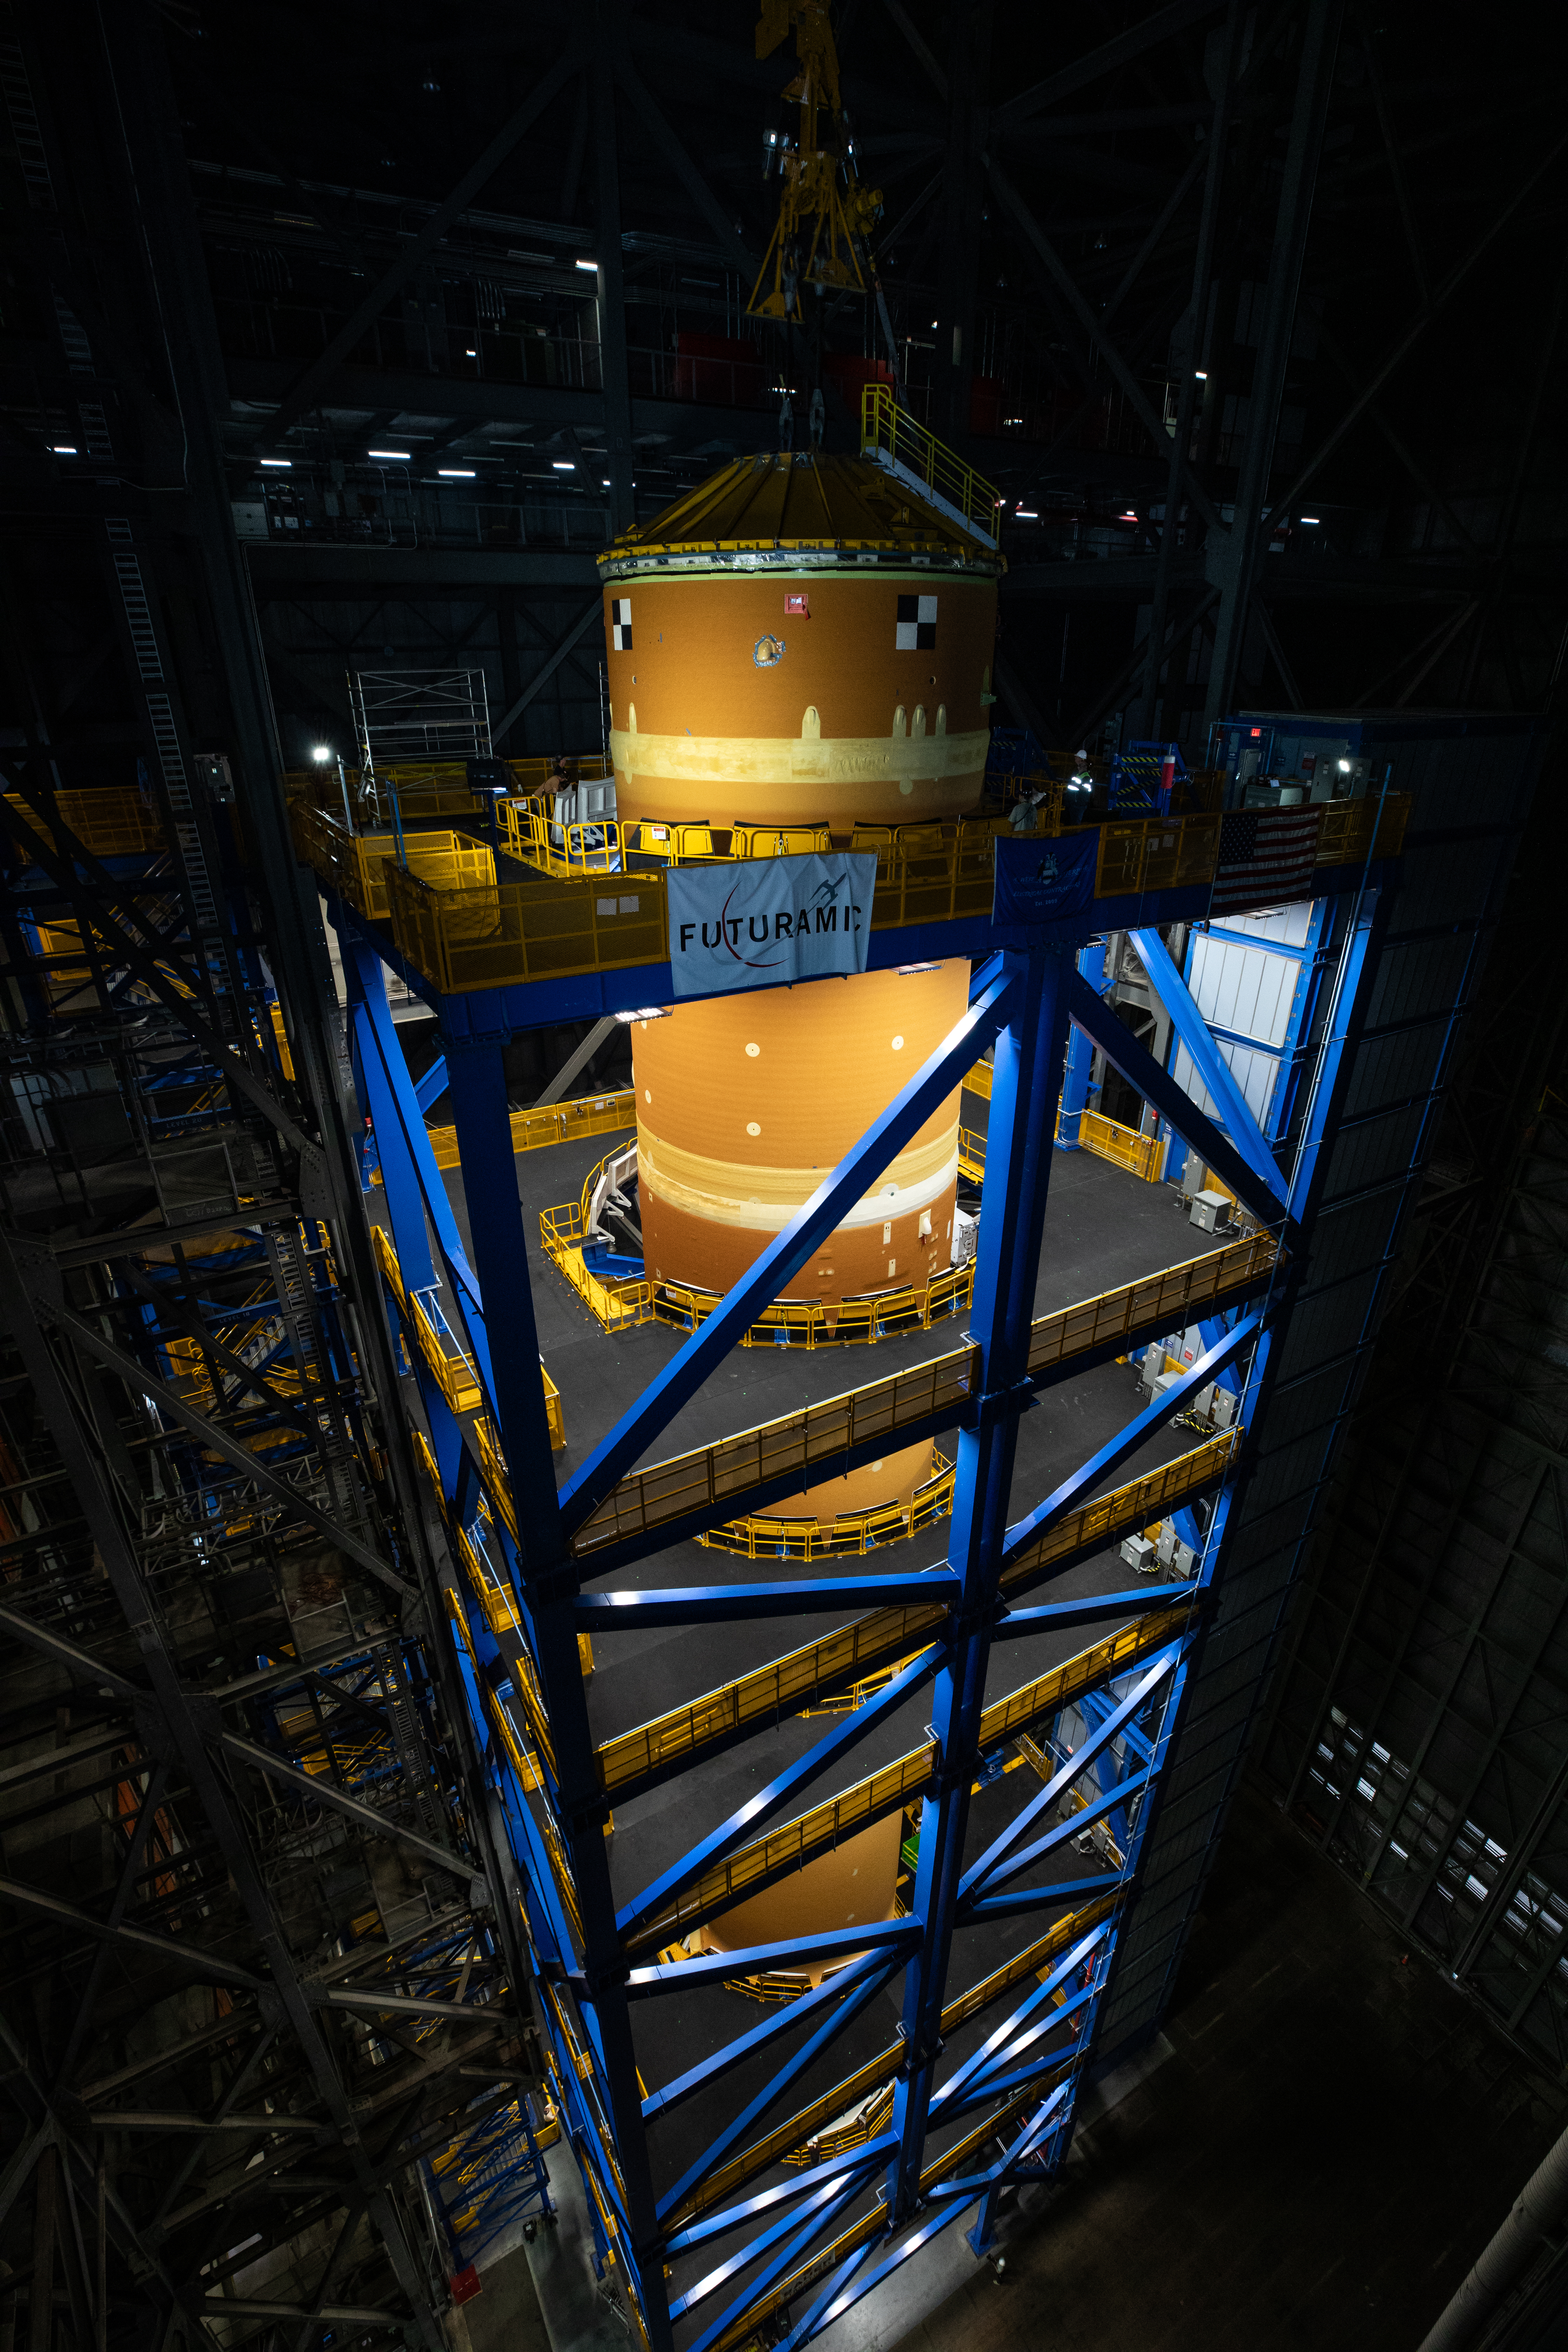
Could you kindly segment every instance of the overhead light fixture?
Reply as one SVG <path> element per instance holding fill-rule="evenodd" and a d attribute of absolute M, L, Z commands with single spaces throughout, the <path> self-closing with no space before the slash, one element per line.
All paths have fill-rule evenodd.
<path fill-rule="evenodd" d="M 1301 524 L 1314 527 L 1319 525 L 1321 519 L 1314 515 L 1302 514 L 1299 519 Z"/>
<path fill-rule="evenodd" d="M 410 457 L 409 452 L 373 448 L 367 451 L 369 458 L 407 462 Z"/>
<path fill-rule="evenodd" d="M 263 457 L 258 461 L 262 467 L 289 469 L 291 466 L 291 461 L 284 458 L 271 457 Z"/>
<path fill-rule="evenodd" d="M 320 764 L 330 762 L 334 755 L 329 746 L 319 744 L 312 747 L 311 757 L 314 762 Z"/>
<path fill-rule="evenodd" d="M 578 257 L 574 265 L 577 270 L 597 273 L 597 264 L 595 259 Z"/>
<path fill-rule="evenodd" d="M 472 347 L 466 348 L 466 355 L 471 357 L 478 356 L 477 349 Z"/>
<path fill-rule="evenodd" d="M 1194 373 L 1194 380 L 1200 382 L 1206 382 L 1207 378 L 1206 371 L 1196 371 Z"/>
<path fill-rule="evenodd" d="M 1016 510 L 1016 520 L 1038 520 L 1037 510 L 1024 509 L 1020 508 Z"/>
<path fill-rule="evenodd" d="M 1134 522 L 1138 520 L 1138 517 L 1134 510 L 1124 510 L 1119 519 Z"/>
<path fill-rule="evenodd" d="M 611 487 L 611 478 L 603 478 L 603 487 Z"/>
<path fill-rule="evenodd" d="M 575 470 L 574 461 L 557 460 L 552 462 L 553 470 L 569 471 Z"/>
<path fill-rule="evenodd" d="M 50 445 L 52 454 L 68 455 L 73 455 L 78 454 L 77 447 L 73 445 Z"/>
<path fill-rule="evenodd" d="M 438 476 L 444 478 L 475 478 L 475 468 L 437 468 Z"/>
<path fill-rule="evenodd" d="M 615 1016 L 618 1022 L 628 1024 L 640 1022 L 647 1022 L 668 1017 L 669 1008 L 651 1006 L 637 1009 L 618 1011 Z"/>

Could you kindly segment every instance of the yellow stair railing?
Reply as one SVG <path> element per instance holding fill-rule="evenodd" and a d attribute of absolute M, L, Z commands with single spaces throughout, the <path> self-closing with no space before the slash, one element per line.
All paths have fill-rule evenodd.
<path fill-rule="evenodd" d="M 953 514 L 991 548 L 996 545 L 999 497 L 994 486 L 957 456 L 900 405 L 890 384 L 868 381 L 862 390 L 860 453 L 879 462 Z"/>

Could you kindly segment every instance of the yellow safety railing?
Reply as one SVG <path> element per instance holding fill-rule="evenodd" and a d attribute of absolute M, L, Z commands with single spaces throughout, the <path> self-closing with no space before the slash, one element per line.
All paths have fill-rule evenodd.
<path fill-rule="evenodd" d="M 974 1268 L 972 1263 L 947 1269 L 926 1286 L 892 1289 L 866 1299 L 833 1303 L 780 1300 L 764 1308 L 739 1342 L 743 1347 L 785 1345 L 811 1349 L 823 1346 L 868 1343 L 931 1326 L 963 1310 L 972 1297 Z M 558 1204 L 540 1212 L 541 1245 L 604 1328 L 616 1330 L 655 1319 L 686 1331 L 695 1330 L 721 1304 L 721 1295 L 688 1285 L 594 1274 L 583 1257 L 592 1196 L 612 1153 L 589 1171 L 578 1202 Z"/>
<path fill-rule="evenodd" d="M 1159 1181 L 1163 1171 L 1168 1136 L 1146 1136 L 1116 1122 L 1097 1112 L 1086 1109 L 1079 1114 L 1079 1140 L 1081 1148 L 1147 1181 Z"/>
<path fill-rule="evenodd" d="M 644 1534 L 706 1506 L 733 1506 L 726 1516 L 741 1516 L 746 1496 L 765 1480 L 826 1470 L 852 1446 L 894 1439 L 899 1431 L 941 1412 L 958 1419 L 979 1377 L 979 1350 L 964 1346 L 931 1360 L 626 1475 L 578 1530 L 572 1548 L 580 1559 L 629 1536 Z M 1258 1234 L 1035 1320 L 1028 1364 L 1037 1371 L 1144 1328 L 1154 1331 L 1184 1326 L 1257 1280 L 1274 1262 L 1276 1245 L 1267 1234 Z"/>
<path fill-rule="evenodd" d="M 904 2059 L 905 2044 L 900 2039 L 702 2181 L 669 2219 L 672 2230 L 725 2202 L 740 2187 L 820 2137 L 824 2158 L 836 2151 L 830 2141 L 831 2127 L 848 2112 L 895 2077 Z M 981 2013 L 1027 1978 L 1037 1973 L 1121 1907 L 1125 1896 L 1114 1889 L 1054 1923 L 1045 1935 L 943 2006 L 940 2030 L 944 2036 Z"/>
<path fill-rule="evenodd" d="M 992 483 L 963 461 L 899 404 L 890 385 L 872 382 L 863 386 L 860 453 L 889 461 L 893 470 L 929 491 L 961 518 L 968 528 L 994 547 L 997 537 L 998 493 Z"/>
<path fill-rule="evenodd" d="M 1056 1959 L 1116 1908 L 1123 1897 L 1112 1892 L 1058 1921 L 1038 1938 L 943 2007 L 941 2032 L 946 2036 L 1031 1976 L 1043 1977 Z M 851 2121 L 816 2131 L 805 2144 L 798 2143 L 784 2153 L 784 2161 L 796 2168 L 826 2161 L 877 2136 L 884 2126 L 894 2102 L 892 2083 L 860 2105 Z"/>
<path fill-rule="evenodd" d="M 825 2280 L 858 2249 L 882 2235 L 889 2226 L 881 2200 L 875 2206 L 758 2298 L 743 2316 L 712 2340 L 711 2352 L 741 2352 L 741 2348 L 764 2340 L 758 2330 L 813 2285 Z M 921 2202 L 948 2175 L 963 2173 L 992 2143 L 1006 2140 L 1014 2122 L 1037 2105 L 1048 2088 L 1070 2078 L 1079 2060 L 1077 2053 L 1065 2053 L 1055 2073 L 1043 2072 L 988 2116 L 986 2119 L 925 2165 L 919 2178 L 918 2197 Z"/>
<path fill-rule="evenodd" d="M 1095 883 L 1096 897 L 1117 897 L 1204 882 L 1211 878 L 1217 867 L 1221 818 L 1216 811 L 1181 818 L 1111 820 L 1101 825 Z"/>
<path fill-rule="evenodd" d="M 396 944 L 411 964 L 445 994 L 664 961 L 668 954 L 667 857 L 621 872 L 547 871 L 539 862 L 525 878 L 496 881 L 487 845 L 453 833 L 405 835 L 406 864 L 394 862 L 395 842 L 386 834 L 352 835 L 324 813 L 295 802 L 290 812 L 299 855 L 366 913 L 388 915 Z M 940 844 L 922 850 L 900 838 L 875 845 L 879 866 L 870 922 L 873 930 L 989 915 L 994 898 L 995 819 L 940 827 Z M 1218 817 L 1203 816 L 1110 824 L 1102 829 L 1096 888 L 1103 895 L 1122 895 L 1211 878 L 1217 856 Z M 777 854 L 778 833 L 767 830 L 767 855 Z M 735 828 L 733 841 L 755 829 Z"/>
<path fill-rule="evenodd" d="M 626 1088 L 543 1107 L 512 1111 L 510 1123 L 514 1154 L 618 1131 L 636 1126 L 635 1088 Z M 445 1171 L 460 1165 L 456 1126 L 440 1126 L 426 1129 L 437 1167 Z M 382 1182 L 379 1164 L 373 1173 L 373 1182 Z"/>
<path fill-rule="evenodd" d="M 922 1287 L 910 1286 L 880 1292 L 871 1297 L 836 1303 L 781 1300 L 764 1308 L 742 1339 L 742 1347 L 784 1345 L 804 1349 L 873 1342 L 931 1327 L 965 1310 L 973 1298 L 974 1262 L 945 1270 Z M 695 1329 L 721 1302 L 720 1295 L 663 1281 L 657 1286 L 654 1304 L 657 1318 L 681 1329 Z"/>
<path fill-rule="evenodd" d="M 459 1415 L 477 1412 L 483 1402 L 483 1392 L 475 1365 L 432 1295 L 406 1293 L 393 1240 L 384 1228 L 373 1223 L 370 1229 L 373 1252 L 384 1279 L 395 1292 L 409 1329 L 450 1411 Z M 540 1360 L 552 1446 L 565 1446 L 563 1412 L 558 1389 Z M 483 1454 L 488 1421 L 480 1421 L 479 1441 Z"/>
<path fill-rule="evenodd" d="M 402 866 L 388 865 L 386 873 L 393 934 L 401 951 L 445 994 L 578 973 L 662 962 L 668 956 L 667 898 L 662 869 L 567 880 L 541 873 L 527 879 L 459 889 L 433 884 Z"/>
<path fill-rule="evenodd" d="M 390 912 L 386 869 L 397 862 L 397 835 L 393 830 L 350 831 L 341 817 L 298 799 L 289 804 L 290 830 L 297 856 L 360 912 L 373 919 L 386 919 Z M 441 829 L 404 835 L 409 875 L 421 877 L 432 887 L 463 896 L 494 882 L 494 858 L 489 847 L 462 832 Z"/>
<path fill-rule="evenodd" d="M 541 1242 L 544 1251 L 605 1329 L 619 1329 L 654 1319 L 654 1284 L 645 1280 L 598 1276 L 587 1267 L 583 1255 L 589 1200 L 605 1162 L 602 1160 L 590 1173 L 579 1201 L 546 1209 L 540 1213 Z"/>
<path fill-rule="evenodd" d="M 1054 1525 L 1021 1555 L 1002 1579 L 1004 1590 L 1015 1589 L 1057 1559 L 1144 1526 L 1158 1513 L 1171 1510 L 1225 1475 L 1238 1438 L 1235 1431 L 1227 1431 L 1070 1514 Z"/>
<path fill-rule="evenodd" d="M 700 1544 L 753 1560 L 760 1559 L 813 1559 L 862 1555 L 922 1529 L 951 1511 L 956 1465 L 933 1448 L 933 1475 L 915 1489 L 909 1502 L 895 1501 L 867 1511 L 842 1514 L 825 1523 L 816 1518 L 773 1517 L 763 1514 L 746 1517 L 703 1531 L 697 1538 Z"/>
<path fill-rule="evenodd" d="M 1390 793 L 1381 801 L 1371 795 L 1352 801 L 1329 803 L 1322 805 L 1316 856 L 1318 866 L 1363 861 L 1369 855 L 1390 857 L 1400 853 L 1414 803 L 1408 793 Z"/>
<path fill-rule="evenodd" d="M 166 846 L 160 815 L 136 791 L 118 786 L 58 790 L 54 800 L 64 824 L 91 855 L 97 857 L 142 854 Z M 54 846 L 53 833 L 22 795 L 11 792 L 4 794 L 8 808 L 50 848 Z"/>
<path fill-rule="evenodd" d="M 936 1601 L 926 1604 L 907 1603 L 874 1612 L 602 1745 L 595 1754 L 601 1784 L 609 1792 L 623 1795 L 658 1771 L 758 1722 L 804 1711 L 826 1694 L 898 1658 L 911 1657 L 945 1618 L 944 1605 Z M 1173 1464 L 1083 1508 L 1047 1531 L 1003 1580 L 1004 1590 L 1015 1589 L 1045 1564 L 1149 1519 L 1163 1500 L 1190 1493 L 1221 1475 L 1230 1456 L 1229 1433 L 1182 1458 L 1184 1474 Z"/>
<path fill-rule="evenodd" d="M 987 1139 L 985 1135 L 961 1127 L 959 1132 L 959 1171 L 970 1181 L 978 1184 L 984 1181 Z"/>
<path fill-rule="evenodd" d="M 531 799 L 500 803 L 500 814 L 510 854 L 552 875 L 568 877 L 617 871 L 622 862 L 623 832 L 615 819 L 604 818 L 558 824 L 545 803 Z"/>

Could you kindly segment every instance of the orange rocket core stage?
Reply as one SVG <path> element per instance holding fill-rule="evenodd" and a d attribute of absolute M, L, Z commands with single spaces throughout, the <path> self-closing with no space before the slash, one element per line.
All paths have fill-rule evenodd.
<path fill-rule="evenodd" d="M 892 824 L 952 821 L 977 805 L 987 751 L 999 558 L 972 533 L 872 461 L 808 453 L 740 460 L 603 555 L 613 751 L 620 821 L 824 825 L 847 847 L 857 822 Z M 954 1025 L 967 1003 L 968 966 L 951 962 L 904 976 L 886 971 L 679 1005 L 669 1017 L 633 1028 L 639 1203 L 648 1277 L 726 1292 Z M 826 1302 L 924 1285 L 950 1264 L 957 1168 L 957 1092 L 926 1123 L 782 1295 Z M 899 1459 L 896 1483 L 919 1484 L 920 1465 Z"/>

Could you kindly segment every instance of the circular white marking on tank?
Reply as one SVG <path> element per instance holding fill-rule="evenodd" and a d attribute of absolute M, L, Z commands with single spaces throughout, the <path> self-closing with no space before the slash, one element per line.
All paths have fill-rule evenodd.
<path fill-rule="evenodd" d="M 891 1040 L 891 1048 L 895 1051 L 902 1050 L 905 1041 L 902 1034 L 895 1034 Z"/>
<path fill-rule="evenodd" d="M 646 1105 L 651 1105 L 651 1090 L 645 1089 L 644 1100 Z"/>
<path fill-rule="evenodd" d="M 747 1122 L 746 1130 L 748 1136 L 754 1138 L 760 1136 L 761 1130 L 760 1124 L 754 1121 Z"/>
<path fill-rule="evenodd" d="M 873 1473 L 880 1473 L 883 1467 L 883 1463 L 880 1459 L 872 1463 L 870 1466 Z"/>
<path fill-rule="evenodd" d="M 754 1042 L 748 1042 L 744 1048 L 746 1055 L 752 1058 L 759 1057 L 761 1049 L 760 1045 Z"/>

